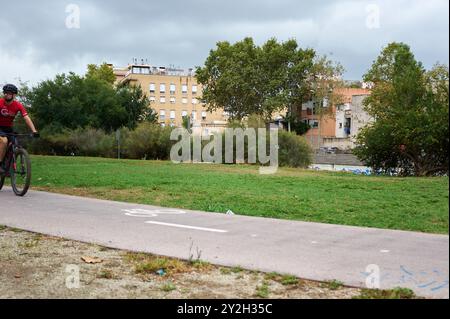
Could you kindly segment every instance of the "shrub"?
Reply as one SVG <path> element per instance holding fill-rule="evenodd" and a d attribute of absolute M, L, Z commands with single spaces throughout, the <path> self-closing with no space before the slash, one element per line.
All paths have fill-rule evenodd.
<path fill-rule="evenodd" d="M 312 163 L 312 150 L 310 146 L 304 137 L 299 136 L 294 133 L 290 133 L 285 131 L 280 130 L 278 138 L 279 148 L 279 165 L 284 166 L 306 168 Z"/>
<path fill-rule="evenodd" d="M 113 134 L 107 134 L 102 130 L 92 128 L 80 129 L 82 128 L 74 130 L 63 130 L 56 134 L 54 130 L 44 129 L 41 133 L 41 138 L 36 140 L 29 141 L 24 145 L 32 154 L 47 155 L 58 155 L 65 156 L 70 155 L 83 156 L 116 157 L 117 147 L 115 137 Z"/>
<path fill-rule="evenodd" d="M 116 144 L 115 136 L 111 134 L 107 134 L 103 131 L 98 129 L 89 128 L 85 129 L 79 129 L 69 132 L 69 145 L 74 145 L 76 150 L 75 155 L 84 156 L 89 156 L 114 157 L 116 152 L 117 142 Z"/>
<path fill-rule="evenodd" d="M 170 150 L 173 144 L 173 143 L 170 139 L 170 134 L 172 129 L 168 127 L 164 128 L 156 124 L 145 122 L 138 125 L 135 131 L 130 131 L 123 143 L 126 157 L 136 159 L 150 159 L 167 160 L 170 156 Z"/>

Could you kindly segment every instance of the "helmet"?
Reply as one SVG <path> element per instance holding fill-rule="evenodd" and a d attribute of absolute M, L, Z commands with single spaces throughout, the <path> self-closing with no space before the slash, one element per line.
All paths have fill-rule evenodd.
<path fill-rule="evenodd" d="M 18 89 L 15 85 L 11 84 L 7 84 L 3 87 L 3 91 L 4 95 L 6 93 L 11 93 L 16 94 L 18 93 Z"/>

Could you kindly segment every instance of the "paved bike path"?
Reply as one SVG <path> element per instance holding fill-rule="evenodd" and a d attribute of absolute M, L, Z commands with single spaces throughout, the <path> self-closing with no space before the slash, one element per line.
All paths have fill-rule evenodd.
<path fill-rule="evenodd" d="M 413 289 L 420 296 L 439 298 L 449 298 L 449 236 L 439 235 L 302 222 L 221 214 L 91 199 L 32 191 L 24 198 L 15 197 L 10 189 L 4 189 L 0 194 L 0 224 L 22 229 L 75 240 L 103 245 L 113 248 L 144 252 L 186 259 L 192 256 L 216 264 L 227 266 L 239 266 L 249 269 L 291 274 L 302 278 L 321 281 L 335 279 L 352 286 L 365 287 L 367 282 L 376 283 L 379 277 L 380 288 L 407 287 Z"/>

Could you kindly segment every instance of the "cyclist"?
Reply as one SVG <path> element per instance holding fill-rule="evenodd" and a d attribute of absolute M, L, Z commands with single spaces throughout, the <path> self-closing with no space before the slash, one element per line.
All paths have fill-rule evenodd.
<path fill-rule="evenodd" d="M 15 100 L 18 90 L 16 86 L 12 84 L 6 84 L 3 89 L 4 98 L 0 98 L 0 133 L 11 133 L 14 131 L 12 129 L 14 120 L 17 114 L 20 112 L 25 121 L 25 122 L 35 137 L 39 137 L 39 134 L 36 129 L 26 110 L 23 105 L 19 102 Z M 5 173 L 3 166 L 3 161 L 7 150 L 8 138 L 0 136 L 0 174 Z"/>

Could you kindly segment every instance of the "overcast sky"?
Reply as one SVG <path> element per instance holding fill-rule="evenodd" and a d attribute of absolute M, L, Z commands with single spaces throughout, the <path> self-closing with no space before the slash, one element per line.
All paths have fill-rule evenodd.
<path fill-rule="evenodd" d="M 325 0 L 315 1 L 293 0 L 219 0 L 181 0 L 161 1 L 112 0 L 96 1 L 74 0 L 7 1 L 0 0 L 0 83 L 8 82 L 29 81 L 33 84 L 51 77 L 58 73 L 72 71 L 83 74 L 88 63 L 110 62 L 118 66 L 124 66 L 131 62 L 133 57 L 148 59 L 149 63 L 156 66 L 174 65 L 186 68 L 202 65 L 209 52 L 218 41 L 237 41 L 247 36 L 252 36 L 259 45 L 271 37 L 281 40 L 295 38 L 302 47 L 309 47 L 342 63 L 346 70 L 345 79 L 360 79 L 384 46 L 393 41 L 402 41 L 410 45 L 417 58 L 428 68 L 438 61 L 448 64 L 449 48 L 449 0 Z M 77 7 L 80 12 L 79 25 L 77 29 Z"/>

